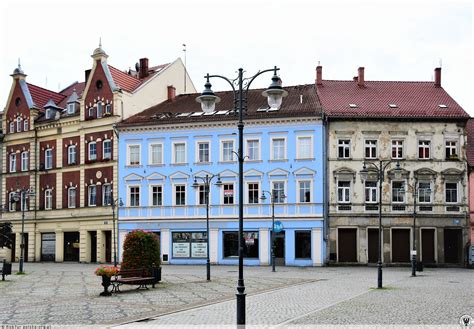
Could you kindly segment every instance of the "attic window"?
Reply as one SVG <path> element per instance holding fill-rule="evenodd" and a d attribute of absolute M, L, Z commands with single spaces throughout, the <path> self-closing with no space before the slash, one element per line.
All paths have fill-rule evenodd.
<path fill-rule="evenodd" d="M 399 107 L 395 104 L 389 104 L 389 107 L 392 108 L 397 108 Z"/>
<path fill-rule="evenodd" d="M 352 108 L 356 108 L 359 107 L 355 104 L 352 103 L 348 105 L 350 106 L 348 107 Z"/>
<path fill-rule="evenodd" d="M 18 96 L 15 100 L 15 104 L 17 107 L 21 104 L 21 100 Z"/>
<path fill-rule="evenodd" d="M 448 108 L 448 106 L 444 104 L 439 104 L 439 106 L 438 104 L 439 108 Z"/>
<path fill-rule="evenodd" d="M 75 110 L 75 105 L 74 103 L 71 103 L 67 104 L 67 113 L 70 114 L 74 114 Z"/>
<path fill-rule="evenodd" d="M 53 114 L 53 110 L 49 108 L 47 110 L 46 108 L 45 115 L 46 119 L 51 119 Z"/>
<path fill-rule="evenodd" d="M 98 90 L 102 89 L 103 85 L 102 81 L 101 80 L 97 80 L 96 83 L 96 87 Z"/>

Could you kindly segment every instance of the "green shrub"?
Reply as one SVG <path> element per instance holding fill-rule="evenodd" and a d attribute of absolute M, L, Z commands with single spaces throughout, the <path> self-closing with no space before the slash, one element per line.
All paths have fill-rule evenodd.
<path fill-rule="evenodd" d="M 157 235 L 151 232 L 140 230 L 135 230 L 129 233 L 128 233 L 125 239 L 124 244 L 123 261 L 122 259 L 121 269 L 135 269 L 150 268 L 154 265 L 158 267 L 160 266 L 160 243 Z"/>

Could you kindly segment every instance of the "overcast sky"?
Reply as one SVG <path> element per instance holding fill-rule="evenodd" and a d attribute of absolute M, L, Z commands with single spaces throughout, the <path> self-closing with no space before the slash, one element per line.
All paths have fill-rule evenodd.
<path fill-rule="evenodd" d="M 358 66 L 364 66 L 366 80 L 395 80 L 432 81 L 434 68 L 442 63 L 442 87 L 467 111 L 473 116 L 472 17 L 473 13 L 471 1 L 405 1 L 387 2 L 377 1 L 363 2 L 341 1 L 267 1 L 259 0 L 223 1 L 122 1 L 44 2 L 1 0 L 0 8 L 0 109 L 4 108 L 11 84 L 11 74 L 20 57 L 28 82 L 57 91 L 78 80 L 83 81 L 84 71 L 92 66 L 91 55 L 102 37 L 103 49 L 109 54 L 108 63 L 120 69 L 133 68 L 140 57 L 148 57 L 151 65 L 170 62 L 183 55 L 183 43 L 187 44 L 187 68 L 198 91 L 202 91 L 206 72 L 234 77 L 238 68 L 243 67 L 249 76 L 260 70 L 279 65 L 284 85 L 314 83 L 317 62 L 323 66 L 323 79 L 350 79 L 356 75 Z M 271 75 L 258 77 L 252 87 L 264 87 L 269 86 Z M 223 82 L 214 81 L 214 90 L 229 89 Z"/>

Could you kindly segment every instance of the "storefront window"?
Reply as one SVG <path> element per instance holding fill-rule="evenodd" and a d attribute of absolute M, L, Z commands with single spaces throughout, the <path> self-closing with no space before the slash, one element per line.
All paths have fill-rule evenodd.
<path fill-rule="evenodd" d="M 309 231 L 296 231 L 295 234 L 295 257 L 296 259 L 301 258 L 311 259 L 311 231 L 307 230 Z"/>
<path fill-rule="evenodd" d="M 243 257 L 248 258 L 259 258 L 259 253 L 258 232 L 245 231 L 247 232 L 243 232 L 244 241 L 243 252 Z M 238 257 L 238 232 L 223 232 L 224 257 Z"/>
<path fill-rule="evenodd" d="M 207 232 L 172 232 L 172 240 L 173 258 L 207 258 Z"/>

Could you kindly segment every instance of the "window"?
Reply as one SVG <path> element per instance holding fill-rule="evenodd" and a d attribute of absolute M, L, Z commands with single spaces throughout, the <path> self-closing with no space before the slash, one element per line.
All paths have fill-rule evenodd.
<path fill-rule="evenodd" d="M 223 203 L 226 205 L 230 205 L 234 204 L 234 184 L 223 184 Z"/>
<path fill-rule="evenodd" d="M 103 114 L 103 106 L 101 101 L 100 100 L 97 104 L 97 118 L 101 118 Z"/>
<path fill-rule="evenodd" d="M 374 203 L 378 202 L 377 194 L 377 182 L 375 181 L 366 181 L 365 184 L 365 202 L 368 203 Z"/>
<path fill-rule="evenodd" d="M 47 108 L 45 111 L 45 118 L 48 119 L 52 119 L 54 115 L 53 116 L 54 110 L 50 108 Z"/>
<path fill-rule="evenodd" d="M 199 185 L 198 192 L 198 199 L 199 205 L 206 205 L 208 201 L 208 193 L 207 193 L 205 185 Z"/>
<path fill-rule="evenodd" d="M 29 158 L 29 153 L 26 151 L 25 151 L 21 153 L 21 169 L 22 171 L 26 171 L 28 170 Z"/>
<path fill-rule="evenodd" d="M 418 150 L 419 154 L 418 155 L 419 159 L 430 159 L 430 141 L 426 140 L 420 140 L 418 143 Z"/>
<path fill-rule="evenodd" d="M 96 198 L 97 194 L 97 190 L 95 185 L 92 185 L 88 186 L 88 206 L 96 206 L 97 204 L 97 200 Z"/>
<path fill-rule="evenodd" d="M 140 145 L 128 145 L 128 156 L 129 158 L 128 165 L 140 165 Z"/>
<path fill-rule="evenodd" d="M 226 161 L 225 162 L 229 161 L 233 161 L 233 154 L 234 142 L 232 141 L 223 141 L 222 144 L 222 161 Z"/>
<path fill-rule="evenodd" d="M 198 162 L 201 163 L 206 163 L 210 162 L 209 147 L 209 143 L 207 142 L 199 142 L 198 145 Z"/>
<path fill-rule="evenodd" d="M 76 189 L 75 187 L 72 187 L 68 188 L 68 208 L 76 208 Z"/>
<path fill-rule="evenodd" d="M 418 202 L 421 203 L 431 203 L 431 183 L 429 182 L 419 182 L 418 185 Z"/>
<path fill-rule="evenodd" d="M 93 118 L 94 116 L 94 108 L 92 107 L 88 109 L 88 116 L 89 118 Z"/>
<path fill-rule="evenodd" d="M 96 142 L 89 142 L 88 147 L 89 152 L 88 153 L 89 157 L 89 161 L 95 161 L 97 158 L 97 149 Z"/>
<path fill-rule="evenodd" d="M 373 159 L 377 157 L 377 140 L 365 140 L 365 158 L 369 159 Z"/>
<path fill-rule="evenodd" d="M 247 152 L 248 160 L 253 161 L 258 160 L 260 159 L 259 152 L 260 154 L 259 145 L 260 140 L 247 140 Z"/>
<path fill-rule="evenodd" d="M 350 194 L 351 182 L 349 181 L 338 181 L 337 193 L 338 195 L 338 203 L 350 203 Z"/>
<path fill-rule="evenodd" d="M 257 183 L 248 183 L 248 203 L 251 204 L 258 204 L 259 202 L 259 184 Z"/>
<path fill-rule="evenodd" d="M 405 185 L 404 181 L 392 181 L 392 202 L 395 203 L 404 203 L 405 199 L 404 200 L 405 192 L 404 185 Z"/>
<path fill-rule="evenodd" d="M 308 231 L 295 231 L 295 258 L 298 259 L 310 259 L 311 257 L 311 231 L 307 230 Z"/>
<path fill-rule="evenodd" d="M 10 122 L 9 127 L 9 131 L 10 133 L 14 133 L 15 132 L 14 129 L 15 131 L 15 126 L 14 122 Z"/>
<path fill-rule="evenodd" d="M 17 192 L 10 192 L 9 195 L 9 211 L 16 211 L 16 202 L 14 201 L 14 197 L 16 193 Z"/>
<path fill-rule="evenodd" d="M 172 232 L 172 258 L 206 258 L 207 254 L 207 232 Z"/>
<path fill-rule="evenodd" d="M 156 186 L 152 186 L 152 206 L 162 206 L 163 204 L 163 187 L 160 185 L 154 185 Z"/>
<path fill-rule="evenodd" d="M 175 185 L 175 205 L 186 205 L 186 186 L 184 185 Z"/>
<path fill-rule="evenodd" d="M 112 157 L 112 144 L 111 140 L 104 140 L 103 143 L 103 159 L 111 159 Z"/>
<path fill-rule="evenodd" d="M 29 210 L 27 197 L 26 192 L 21 192 L 20 195 L 20 210 L 23 211 L 27 211 Z"/>
<path fill-rule="evenodd" d="M 272 187 L 273 198 L 275 203 L 283 203 L 285 198 L 285 188 L 284 190 L 285 183 L 280 181 L 278 182 L 273 182 L 273 189 Z"/>
<path fill-rule="evenodd" d="M 45 190 L 44 201 L 44 209 L 47 210 L 51 210 L 52 208 L 52 189 L 47 189 Z"/>
<path fill-rule="evenodd" d="M 311 182 L 309 181 L 300 181 L 298 185 L 299 185 L 299 200 L 297 200 L 301 203 L 310 203 L 311 201 Z"/>
<path fill-rule="evenodd" d="M 11 153 L 9 157 L 10 171 L 11 172 L 16 172 L 16 153 Z"/>
<path fill-rule="evenodd" d="M 456 159 L 458 158 L 457 151 L 457 142 L 455 141 L 446 141 L 445 151 L 446 157 L 446 159 Z"/>
<path fill-rule="evenodd" d="M 350 140 L 347 139 L 343 139 L 338 141 L 338 158 L 345 159 L 350 158 Z"/>
<path fill-rule="evenodd" d="M 17 132 L 21 132 L 22 125 L 22 121 L 20 117 L 17 117 L 16 121 L 17 125 Z"/>
<path fill-rule="evenodd" d="M 140 205 L 140 187 L 138 186 L 133 186 L 129 187 L 129 206 L 132 207 L 139 207 Z"/>
<path fill-rule="evenodd" d="M 446 182 L 445 185 L 445 193 L 446 203 L 457 203 L 458 201 L 458 193 L 457 189 L 458 185 L 457 183 L 450 182 Z"/>
<path fill-rule="evenodd" d="M 67 104 L 67 114 L 74 114 L 75 112 L 75 103 L 71 103 Z"/>
<path fill-rule="evenodd" d="M 173 153 L 174 151 L 173 157 L 174 155 L 174 163 L 178 164 L 182 164 L 186 163 L 186 144 L 184 143 L 176 143 L 174 144 L 173 145 L 174 149 Z"/>
<path fill-rule="evenodd" d="M 163 163 L 163 145 L 161 144 L 151 144 L 150 147 L 150 154 L 151 152 L 150 161 L 151 159 L 150 164 L 154 165 L 158 165 Z"/>
<path fill-rule="evenodd" d="M 105 113 L 107 114 L 111 114 L 111 106 L 110 104 L 106 104 L 105 109 Z"/>
<path fill-rule="evenodd" d="M 392 140 L 392 158 L 395 159 L 402 159 L 403 157 L 403 140 Z"/>
<path fill-rule="evenodd" d="M 29 129 L 28 119 L 25 119 L 23 122 L 23 129 L 24 131 L 28 131 Z"/>
<path fill-rule="evenodd" d="M 248 258 L 259 258 L 259 236 L 258 232 L 254 231 L 244 231 L 243 234 L 244 241 L 243 248 L 243 257 Z M 238 243 L 239 239 L 238 236 L 238 232 L 223 232 L 224 258 L 231 257 L 238 257 Z"/>
<path fill-rule="evenodd" d="M 284 160 L 285 158 L 285 139 L 283 138 L 275 138 L 273 139 L 272 140 L 272 160 Z"/>
<path fill-rule="evenodd" d="M 311 159 L 312 157 L 312 138 L 310 137 L 298 137 L 297 140 L 297 158 L 300 159 Z"/>
<path fill-rule="evenodd" d="M 104 184 L 102 187 L 102 197 L 103 201 L 102 205 L 104 206 L 111 205 L 112 203 L 112 185 L 110 184 Z"/>
<path fill-rule="evenodd" d="M 53 166 L 53 150 L 51 149 L 46 149 L 45 152 L 45 169 L 51 169 Z"/>
<path fill-rule="evenodd" d="M 69 145 L 68 148 L 68 164 L 71 165 L 75 165 L 77 163 L 76 160 L 76 145 Z"/>

